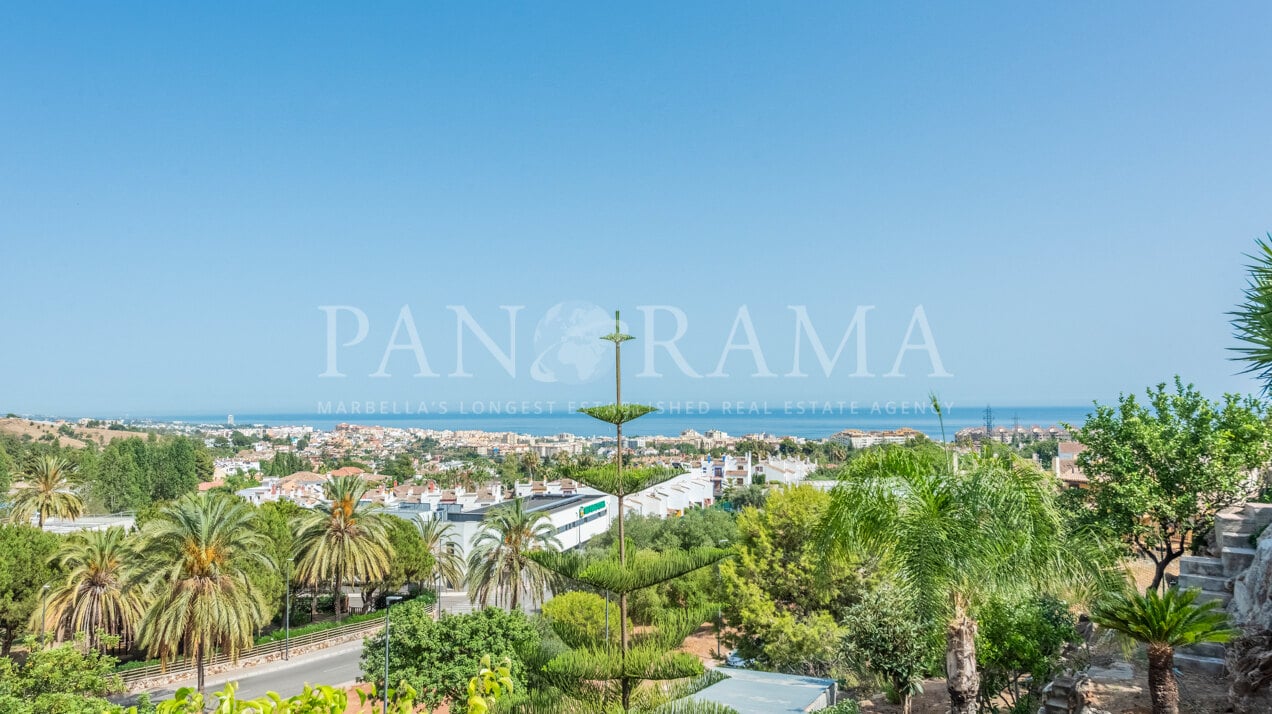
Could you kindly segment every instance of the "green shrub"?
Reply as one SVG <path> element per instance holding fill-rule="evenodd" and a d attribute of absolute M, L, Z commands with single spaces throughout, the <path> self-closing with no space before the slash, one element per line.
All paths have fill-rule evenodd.
<path fill-rule="evenodd" d="M 857 702 L 853 700 L 846 700 L 825 708 L 817 710 L 816 714 L 860 714 L 860 708 Z"/>
<path fill-rule="evenodd" d="M 1055 676 L 1065 645 L 1079 641 L 1074 618 L 1066 603 L 1050 596 L 1016 602 L 991 601 L 978 613 L 979 626 L 976 643 L 977 659 L 981 679 L 979 698 L 982 708 L 986 709 L 1001 694 L 1010 711 L 1035 711 L 1040 702 L 1041 688 Z"/>
<path fill-rule="evenodd" d="M 560 594 L 543 604 L 543 614 L 553 626 L 560 637 L 568 643 L 598 643 L 604 641 L 607 627 L 606 606 L 605 598 L 595 593 L 577 591 Z M 617 602 L 610 602 L 609 607 L 608 630 L 611 643 L 619 642 L 620 624 Z"/>

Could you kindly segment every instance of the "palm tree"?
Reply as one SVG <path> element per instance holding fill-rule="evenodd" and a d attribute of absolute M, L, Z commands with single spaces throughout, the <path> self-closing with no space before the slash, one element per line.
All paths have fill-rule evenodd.
<path fill-rule="evenodd" d="M 1136 592 L 1122 593 L 1099 603 L 1092 614 L 1092 621 L 1101 626 L 1114 630 L 1131 639 L 1147 646 L 1149 687 L 1153 714 L 1178 714 L 1179 692 L 1173 669 L 1173 657 L 1176 648 L 1203 643 L 1222 643 L 1234 638 L 1236 631 L 1228 627 L 1228 621 L 1217 600 L 1196 604 L 1197 589 L 1181 590 L 1171 587 L 1162 596 L 1154 589 L 1142 595 Z"/>
<path fill-rule="evenodd" d="M 416 526 L 427 549 L 434 559 L 433 568 L 430 579 L 435 582 L 439 580 L 452 588 L 458 588 L 464 581 L 464 562 L 455 538 L 453 524 L 436 518 L 428 519 L 416 519 Z"/>
<path fill-rule="evenodd" d="M 1237 355 L 1234 359 L 1245 363 L 1244 373 L 1254 373 L 1263 381 L 1265 394 L 1272 392 L 1272 234 L 1268 234 L 1267 240 L 1257 240 L 1255 255 L 1249 256 L 1252 262 L 1248 267 L 1249 278 L 1244 293 L 1245 300 L 1236 310 L 1229 313 L 1236 337 L 1243 345 L 1231 348 Z"/>
<path fill-rule="evenodd" d="M 492 509 L 483 519 L 481 531 L 474 537 L 468 563 L 468 583 L 470 599 L 486 607 L 493 594 L 496 604 L 506 600 L 510 609 L 518 609 L 520 601 L 520 594 L 523 588 L 531 594 L 535 602 L 540 602 L 549 583 L 549 574 L 530 560 L 529 553 L 536 551 L 557 550 L 561 547 L 555 529 L 546 513 L 539 511 L 525 511 L 522 499 L 518 499 L 509 504 Z"/>
<path fill-rule="evenodd" d="M 102 531 L 80 532 L 67 539 L 54 560 L 65 575 L 63 581 L 50 592 L 41 629 L 87 632 L 90 647 L 98 647 L 99 632 L 120 637 L 125 644 L 130 642 L 145 610 L 145 600 L 142 589 L 136 579 L 135 554 L 123 528 L 112 527 Z M 41 614 L 33 614 L 33 622 L 38 622 Z"/>
<path fill-rule="evenodd" d="M 1082 600 L 1074 585 L 1103 585 L 1112 579 L 1108 558 L 1092 544 L 1094 540 L 1069 538 L 1053 499 L 1057 488 L 1050 476 L 1014 457 L 986 455 L 969 457 L 966 470 L 952 471 L 941 447 L 888 447 L 869 451 L 855 458 L 844 470 L 821 528 L 822 541 L 833 556 L 847 554 L 874 559 L 916 596 L 919 615 L 928 621 L 946 623 L 946 670 L 951 714 L 974 714 L 980 680 L 976 665 L 974 605 L 988 594 L 1018 591 L 1065 591 Z"/>
<path fill-rule="evenodd" d="M 332 582 L 335 616 L 341 616 L 341 585 L 346 582 L 381 580 L 388 573 L 393 550 L 389 541 L 387 524 L 377 506 L 361 500 L 370 485 L 362 478 L 356 475 L 332 478 L 324 483 L 324 492 L 328 503 L 313 510 L 298 522 L 295 537 L 298 579 L 311 585 L 316 593 L 318 584 Z"/>
<path fill-rule="evenodd" d="M 140 644 L 146 648 L 149 656 L 158 655 L 164 664 L 180 651 L 195 657 L 199 692 L 204 693 L 204 662 L 218 648 L 235 661 L 240 650 L 251 645 L 253 631 L 265 621 L 265 607 L 261 593 L 252 587 L 244 566 L 253 559 L 275 568 L 268 555 L 269 543 L 255 526 L 255 514 L 249 505 L 233 496 L 205 493 L 188 495 L 168 506 L 142 528 L 139 549 L 141 571 L 153 595 L 153 603 L 140 624 Z"/>
<path fill-rule="evenodd" d="M 28 522 L 33 515 L 38 516 L 38 524 L 41 529 L 49 516 L 74 519 L 82 515 L 84 509 L 82 500 L 73 491 L 68 480 L 75 470 L 74 464 L 59 456 L 45 455 L 36 458 L 25 474 L 25 484 L 15 493 L 11 507 L 11 519 L 16 522 Z"/>

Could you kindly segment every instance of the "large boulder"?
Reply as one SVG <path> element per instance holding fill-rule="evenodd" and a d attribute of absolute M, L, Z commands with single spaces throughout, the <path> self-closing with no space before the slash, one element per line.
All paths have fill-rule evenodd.
<path fill-rule="evenodd" d="M 1247 628 L 1258 630 L 1272 630 L 1272 529 L 1268 529 L 1258 540 L 1253 561 L 1250 566 L 1235 578 L 1233 584 L 1233 595 L 1228 610 L 1234 624 Z"/>
<path fill-rule="evenodd" d="M 1227 666 L 1231 680 L 1229 695 L 1233 710 L 1239 714 L 1250 714 L 1272 712 L 1272 529 L 1268 529 L 1258 540 L 1253 563 L 1233 580 L 1233 598 L 1227 608 L 1233 624 L 1241 628 L 1243 634 L 1228 645 L 1226 655 Z"/>

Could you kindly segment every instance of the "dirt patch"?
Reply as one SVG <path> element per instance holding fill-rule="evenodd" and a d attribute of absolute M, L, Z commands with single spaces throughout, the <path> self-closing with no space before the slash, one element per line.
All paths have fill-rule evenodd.
<path fill-rule="evenodd" d="M 63 421 L 49 422 L 39 422 L 18 418 L 2 418 L 0 422 L 0 430 L 20 437 L 27 436 L 34 441 L 52 435 L 62 447 L 73 448 L 84 448 L 89 441 L 102 445 L 117 439 L 146 435 L 137 432 L 81 427 L 72 423 Z M 59 432 L 62 426 L 69 426 L 74 436 L 68 436 Z"/>
<path fill-rule="evenodd" d="M 1114 714 L 1151 714 L 1150 698 L 1147 689 L 1147 673 L 1143 662 L 1131 662 L 1136 675 L 1128 681 L 1094 681 L 1098 706 Z M 1222 714 L 1229 711 L 1226 680 L 1201 674 L 1186 673 L 1178 677 L 1181 695 L 1180 711 L 1190 714 Z M 943 678 L 924 681 L 924 693 L 913 701 L 912 714 L 946 714 L 950 703 Z M 889 704 L 883 696 L 879 694 L 867 699 L 860 700 L 863 712 L 876 712 L 880 714 L 901 714 L 901 706 Z"/>

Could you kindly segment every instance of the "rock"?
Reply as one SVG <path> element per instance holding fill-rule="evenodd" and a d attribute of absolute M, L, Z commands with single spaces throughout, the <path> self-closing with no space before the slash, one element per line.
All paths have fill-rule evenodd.
<path fill-rule="evenodd" d="M 1236 577 L 1233 584 L 1233 597 L 1228 607 L 1228 611 L 1234 623 L 1240 626 L 1257 630 L 1272 630 L 1272 529 L 1268 529 L 1258 540 L 1252 564 Z"/>
<path fill-rule="evenodd" d="M 1094 666 L 1090 667 L 1087 673 L 1090 678 L 1094 680 L 1107 681 L 1128 681 L 1135 678 L 1135 673 L 1131 664 L 1126 662 L 1115 662 L 1105 667 L 1100 667 Z"/>
<path fill-rule="evenodd" d="M 1272 630 L 1249 631 L 1230 643 L 1227 652 L 1227 663 L 1230 675 L 1229 700 L 1236 714 L 1254 714 L 1272 711 L 1272 660 Z"/>

